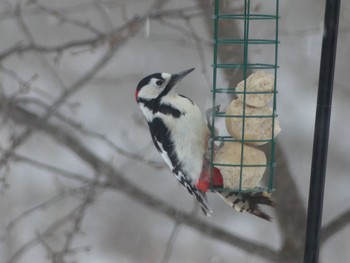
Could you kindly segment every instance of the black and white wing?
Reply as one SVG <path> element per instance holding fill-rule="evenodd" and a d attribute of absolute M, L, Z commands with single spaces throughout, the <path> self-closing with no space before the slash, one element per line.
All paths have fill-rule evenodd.
<path fill-rule="evenodd" d="M 153 141 L 155 146 L 175 176 L 178 180 L 187 190 L 190 194 L 194 196 L 199 203 L 202 210 L 205 215 L 209 216 L 212 212 L 208 207 L 206 198 L 205 193 L 196 188 L 195 184 L 190 176 L 183 171 L 182 166 L 176 154 L 173 142 L 171 140 L 171 136 L 170 132 L 160 118 L 155 118 L 150 122 L 148 123 Z"/>

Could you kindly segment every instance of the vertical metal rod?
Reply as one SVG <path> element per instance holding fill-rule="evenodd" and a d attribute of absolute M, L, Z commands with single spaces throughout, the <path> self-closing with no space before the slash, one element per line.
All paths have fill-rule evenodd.
<path fill-rule="evenodd" d="M 217 79 L 217 66 L 218 54 L 217 56 L 218 50 L 218 43 L 217 43 L 219 32 L 218 33 L 219 27 L 220 4 L 220 0 L 215 0 L 214 13 L 213 20 L 214 18 L 214 24 L 213 57 L 213 76 L 212 99 L 212 113 L 211 128 L 210 133 L 211 131 L 210 150 L 210 188 L 214 187 L 213 186 L 214 162 L 214 158 L 215 136 L 215 129 L 216 107 Z"/>
<path fill-rule="evenodd" d="M 241 152 L 240 169 L 239 192 L 243 191 L 242 190 L 242 186 L 244 165 L 244 144 L 245 140 L 246 106 L 246 93 L 247 87 L 246 89 L 247 84 L 248 66 L 249 35 L 250 19 L 250 0 L 245 0 L 244 3 L 244 40 L 243 38 L 244 44 L 244 51 L 243 72 L 244 86 L 243 90 L 242 113 L 242 124 L 241 147 Z"/>
<path fill-rule="evenodd" d="M 339 20 L 340 0 L 326 0 L 324 23 L 324 32 L 322 46 L 321 60 L 319 78 L 319 83 L 314 134 L 313 151 L 309 194 L 307 223 L 304 258 L 304 263 L 317 263 L 319 254 L 319 233 L 321 225 L 326 170 L 330 120 L 332 100 L 333 85 L 336 51 L 338 28 Z"/>
<path fill-rule="evenodd" d="M 278 50 L 279 40 L 278 36 L 279 28 L 279 0 L 276 0 L 276 6 L 275 15 L 276 13 L 275 22 L 275 50 L 274 71 L 274 79 L 273 100 L 273 111 L 271 137 L 270 161 L 269 160 L 270 164 L 269 166 L 270 170 L 268 180 L 268 189 L 267 189 L 269 193 L 273 190 L 274 176 L 275 168 L 276 165 L 275 160 L 275 150 L 276 146 L 275 133 L 275 115 L 277 115 L 276 111 L 277 109 L 277 81 L 278 59 Z"/>

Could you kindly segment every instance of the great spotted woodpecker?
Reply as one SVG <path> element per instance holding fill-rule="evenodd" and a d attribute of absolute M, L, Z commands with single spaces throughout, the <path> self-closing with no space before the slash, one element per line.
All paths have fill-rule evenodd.
<path fill-rule="evenodd" d="M 189 193 L 195 197 L 205 215 L 210 216 L 211 212 L 206 199 L 206 193 L 209 188 L 210 176 L 210 169 L 209 162 L 206 156 L 208 141 L 210 133 L 199 108 L 192 100 L 182 95 L 175 93 L 174 89 L 178 82 L 194 70 L 194 67 L 176 74 L 162 73 L 155 73 L 146 77 L 139 82 L 135 94 L 135 98 L 148 123 L 152 139 L 155 146 L 172 172 L 182 185 L 187 189 Z M 216 191 L 222 199 L 232 207 L 241 212 L 247 211 L 266 220 L 270 220 L 270 217 L 259 209 L 258 204 L 262 204 L 274 206 L 273 202 L 266 193 L 262 192 L 256 193 L 227 193 Z M 219 168 L 214 168 L 213 182 L 214 186 L 223 187 L 223 181 Z"/>

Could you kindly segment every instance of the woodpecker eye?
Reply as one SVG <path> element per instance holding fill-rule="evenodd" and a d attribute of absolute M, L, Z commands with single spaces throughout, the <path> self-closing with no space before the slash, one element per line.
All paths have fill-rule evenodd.
<path fill-rule="evenodd" d="M 164 81 L 160 80 L 158 80 L 157 79 L 156 84 L 159 86 L 163 85 Z"/>

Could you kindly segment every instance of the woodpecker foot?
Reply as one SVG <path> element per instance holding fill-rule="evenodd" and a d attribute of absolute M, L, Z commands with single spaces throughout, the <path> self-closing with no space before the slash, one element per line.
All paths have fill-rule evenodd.
<path fill-rule="evenodd" d="M 215 151 L 215 155 L 224 145 L 224 141 L 221 140 L 219 145 L 216 146 Z"/>
<path fill-rule="evenodd" d="M 211 122 L 212 113 L 215 111 L 215 113 L 221 112 L 220 111 L 220 109 L 221 105 L 216 105 L 215 107 L 207 109 L 205 113 L 206 117 L 207 125 L 210 131 L 212 129 Z"/>

